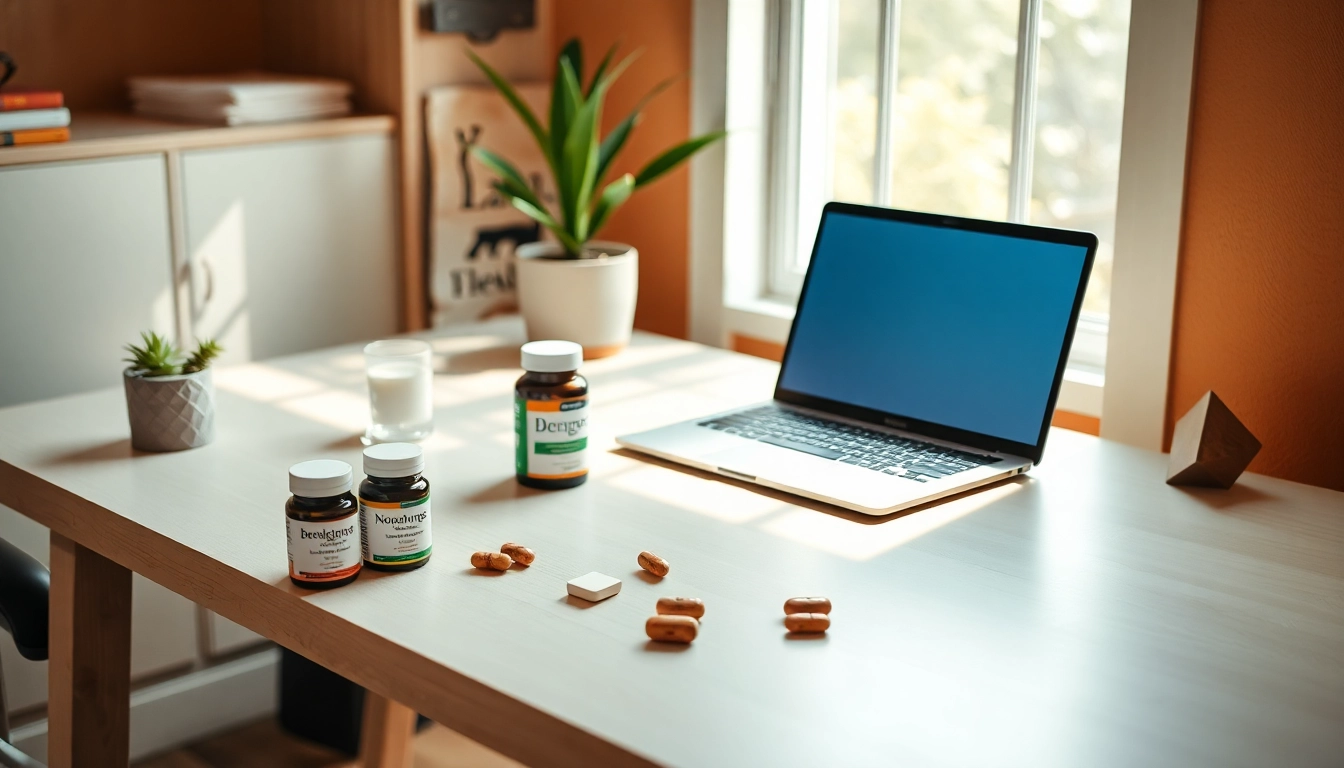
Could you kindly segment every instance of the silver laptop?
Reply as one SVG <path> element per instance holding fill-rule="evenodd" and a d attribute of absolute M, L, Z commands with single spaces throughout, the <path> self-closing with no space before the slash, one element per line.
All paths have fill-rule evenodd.
<path fill-rule="evenodd" d="M 772 401 L 617 438 L 622 446 L 672 461 L 873 515 L 888 514 L 1026 472 L 1040 461 L 1098 241 L 1093 234 L 836 203 L 825 206 Z"/>

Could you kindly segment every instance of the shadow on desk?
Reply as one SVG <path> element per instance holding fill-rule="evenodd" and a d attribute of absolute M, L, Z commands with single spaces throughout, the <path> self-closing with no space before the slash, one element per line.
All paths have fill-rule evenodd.
<path fill-rule="evenodd" d="M 519 364 L 520 346 L 513 344 L 451 353 L 447 354 L 439 353 L 435 355 L 435 375 L 468 375 L 491 370 L 516 369 Z"/>
<path fill-rule="evenodd" d="M 1019 476 L 1008 479 L 1003 482 L 975 488 L 917 506 L 882 516 L 873 516 L 852 511 L 833 505 L 748 482 L 668 461 L 649 455 L 623 448 L 616 448 L 609 453 L 672 470 L 688 475 L 702 478 L 708 481 L 730 484 L 791 505 L 809 509 L 852 522 L 865 525 L 881 525 L 927 509 L 975 495 L 990 489 L 1016 485 L 1023 486 L 1035 482 L 1028 476 Z"/>
<path fill-rule="evenodd" d="M 1227 489 L 1186 486 L 1172 486 L 1185 495 L 1215 510 L 1224 511 L 1236 507 L 1273 501 L 1278 497 L 1242 483 L 1238 483 Z"/>
<path fill-rule="evenodd" d="M 98 461 L 121 459 L 139 456 L 151 456 L 156 454 L 152 452 L 140 451 L 132 448 L 129 437 L 118 440 L 94 445 L 54 456 L 44 463 L 53 466 L 75 464 L 83 464 Z"/>

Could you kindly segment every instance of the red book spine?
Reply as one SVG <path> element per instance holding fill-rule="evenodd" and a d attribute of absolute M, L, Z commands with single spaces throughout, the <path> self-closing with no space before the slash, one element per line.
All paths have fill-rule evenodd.
<path fill-rule="evenodd" d="M 12 91 L 8 92 L 0 92 L 0 111 L 7 111 L 58 108 L 63 106 L 63 93 L 55 91 Z"/>

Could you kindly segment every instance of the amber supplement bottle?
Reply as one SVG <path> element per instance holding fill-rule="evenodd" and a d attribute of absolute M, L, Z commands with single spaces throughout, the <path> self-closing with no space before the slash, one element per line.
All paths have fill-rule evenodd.
<path fill-rule="evenodd" d="M 290 490 L 293 496 L 285 503 L 290 580 L 300 587 L 319 589 L 339 587 L 354 581 L 360 573 L 358 502 L 350 492 L 352 481 L 352 468 L 345 462 L 333 460 L 315 460 L 296 464 L 289 469 Z"/>
<path fill-rule="evenodd" d="M 575 342 L 552 340 L 530 342 L 521 346 L 522 366 L 527 372 L 516 382 L 514 412 L 515 417 L 516 477 L 522 485 L 543 489 L 562 489 L 580 485 L 587 480 L 588 382 L 577 371 L 583 359 L 583 348 Z"/>
<path fill-rule="evenodd" d="M 408 443 L 389 443 L 367 447 L 363 453 L 363 464 L 366 478 L 359 487 L 359 503 L 361 518 L 362 555 L 366 566 L 379 571 L 406 571 L 420 568 L 428 562 L 432 550 L 430 491 L 429 482 L 423 477 L 424 459 L 421 447 Z"/>

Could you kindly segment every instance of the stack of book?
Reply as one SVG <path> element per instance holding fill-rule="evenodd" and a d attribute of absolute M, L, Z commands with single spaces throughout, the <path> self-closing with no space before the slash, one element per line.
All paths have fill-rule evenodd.
<path fill-rule="evenodd" d="M 0 147 L 27 144 L 61 142 L 69 140 L 70 111 L 63 106 L 63 94 L 58 91 L 14 90 L 0 90 Z"/>
<path fill-rule="evenodd" d="M 341 116 L 350 113 L 351 84 L 339 80 L 258 73 L 214 76 L 138 77 L 129 80 L 131 100 L 136 113 L 159 118 L 226 125 L 302 120 Z"/>

